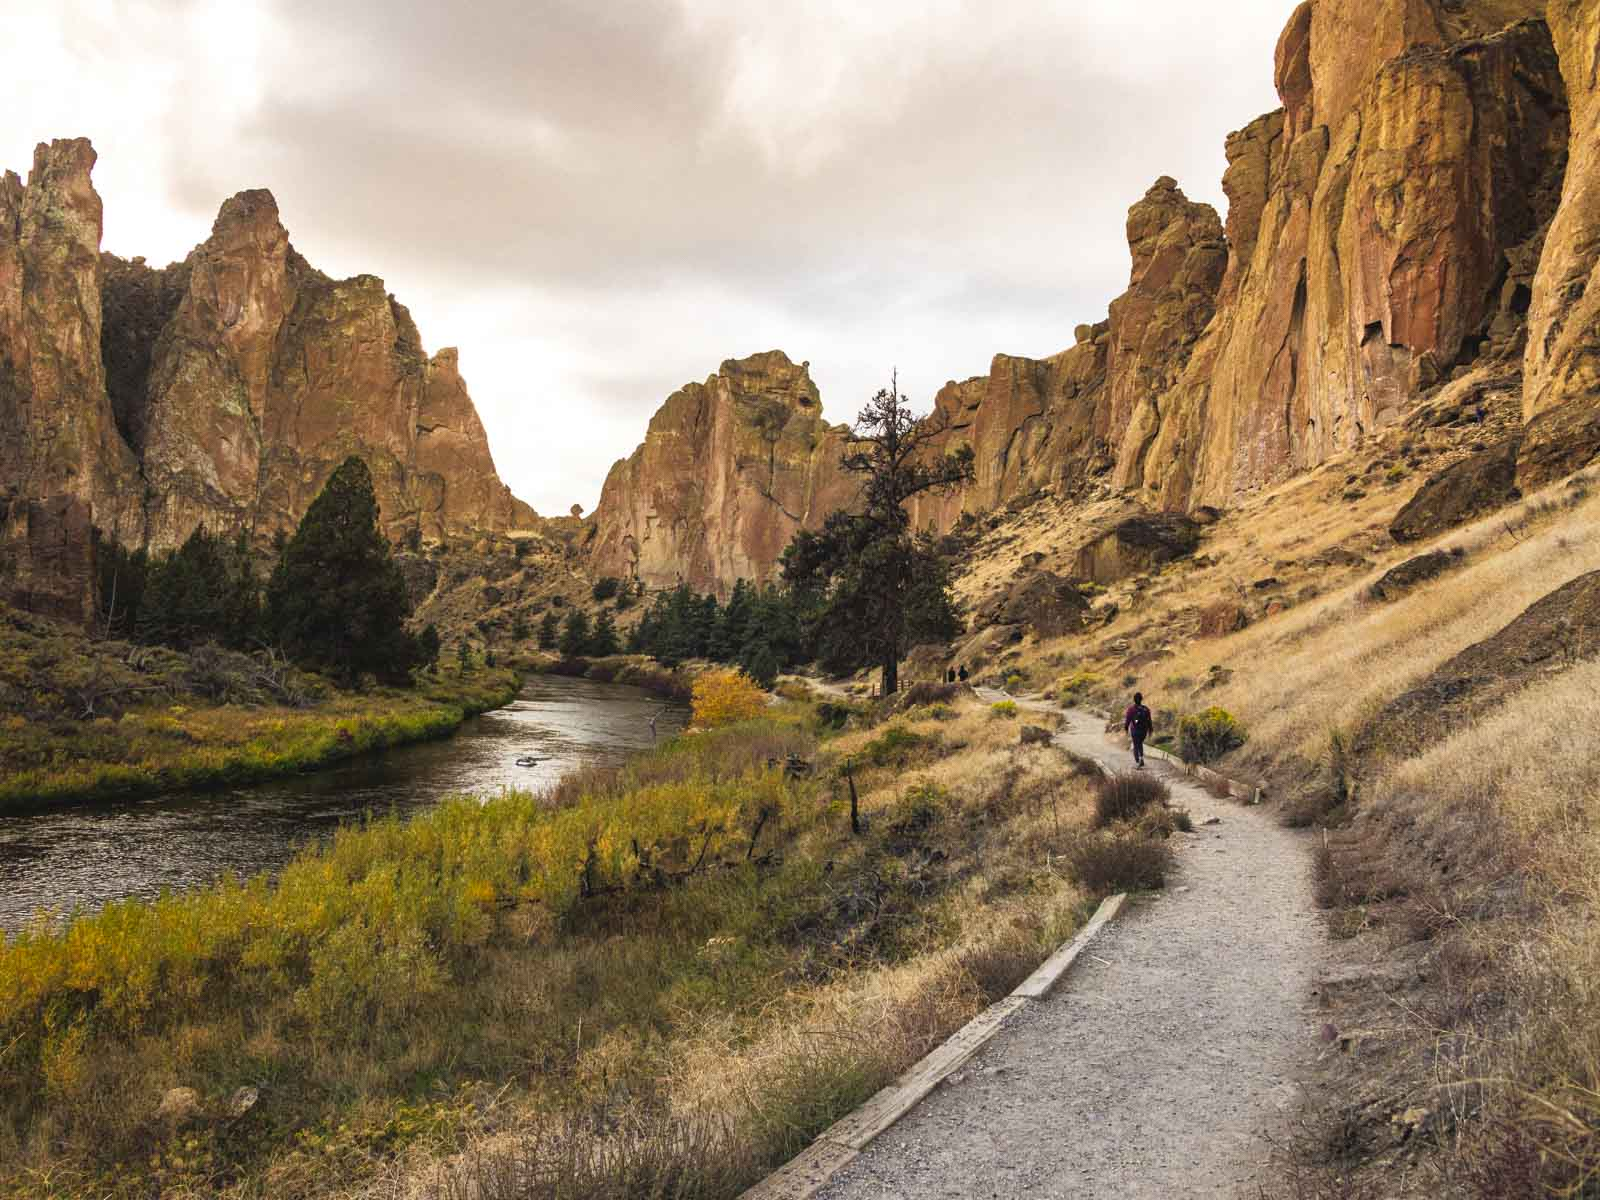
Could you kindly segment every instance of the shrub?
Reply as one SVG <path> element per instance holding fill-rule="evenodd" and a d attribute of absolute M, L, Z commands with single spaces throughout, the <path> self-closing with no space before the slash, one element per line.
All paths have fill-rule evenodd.
<path fill-rule="evenodd" d="M 937 745 L 941 738 L 915 733 L 902 725 L 896 724 L 886 729 L 880 736 L 867 743 L 862 749 L 859 758 L 871 766 L 905 766 L 923 751 Z"/>
<path fill-rule="evenodd" d="M 1018 712 L 1017 704 L 1009 699 L 992 704 L 989 711 L 991 718 L 1000 719 L 1016 719 Z"/>
<path fill-rule="evenodd" d="M 1246 730 L 1232 715 L 1220 707 L 1212 706 L 1202 712 L 1185 716 L 1179 721 L 1179 755 L 1187 763 L 1210 763 L 1244 744 L 1247 739 Z"/>
<path fill-rule="evenodd" d="M 598 602 L 603 602 L 616 596 L 621 589 L 622 581 L 617 577 L 608 575 L 602 577 L 594 583 L 592 590 L 593 599 Z"/>
<path fill-rule="evenodd" d="M 1118 821 L 1130 821 L 1137 818 L 1152 805 L 1165 805 L 1170 799 L 1170 790 L 1165 783 L 1151 774 L 1123 773 L 1118 775 L 1102 779 L 1096 789 L 1094 825 L 1098 828 L 1104 828 Z"/>
<path fill-rule="evenodd" d="M 701 675 L 693 685 L 691 701 L 694 725 L 707 729 L 751 719 L 761 715 L 766 706 L 765 694 L 756 682 L 739 670 L 714 670 Z"/>
<path fill-rule="evenodd" d="M 1085 698 L 1106 682 L 1104 677 L 1095 673 L 1086 671 L 1079 671 L 1070 675 L 1061 677 L 1056 683 L 1054 689 L 1057 696 L 1064 704 Z"/>
<path fill-rule="evenodd" d="M 901 695 L 901 706 L 906 709 L 937 703 L 948 703 L 957 697 L 960 693 L 962 685 L 946 683 L 918 682 L 906 689 Z"/>
<path fill-rule="evenodd" d="M 1118 833 L 1098 832 L 1084 835 L 1073 844 L 1066 854 L 1068 866 L 1076 882 L 1090 894 L 1102 896 L 1121 891 L 1157 889 L 1164 885 L 1166 874 L 1172 863 L 1173 853 L 1167 842 L 1130 832 Z"/>
<path fill-rule="evenodd" d="M 782 699 L 804 703 L 813 699 L 813 692 L 809 685 L 801 681 L 790 680 L 779 683 L 775 689 L 777 695 Z"/>
<path fill-rule="evenodd" d="M 817 718 L 819 726 L 826 730 L 838 731 L 844 729 L 851 717 L 863 715 L 862 708 L 846 702 L 823 701 L 817 705 Z"/>

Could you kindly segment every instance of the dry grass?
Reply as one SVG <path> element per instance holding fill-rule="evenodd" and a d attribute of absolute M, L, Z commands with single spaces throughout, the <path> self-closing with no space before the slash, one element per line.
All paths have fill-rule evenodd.
<path fill-rule="evenodd" d="M 1366 935 L 1423 956 L 1430 982 L 1388 1014 L 1386 1046 L 1366 1064 L 1389 1103 L 1427 1113 L 1442 1153 L 1427 1167 L 1445 1194 L 1590 1196 L 1600 1181 L 1600 820 L 1600 739 L 1589 722 L 1551 717 L 1582 712 L 1600 686 L 1600 662 L 1590 661 L 1525 689 L 1497 711 L 1378 778 L 1354 828 L 1331 839 L 1319 862 L 1319 893 L 1338 933 Z"/>
<path fill-rule="evenodd" d="M 1491 517 L 1446 541 L 1475 547 L 1466 566 L 1387 605 L 1372 604 L 1364 595 L 1369 578 L 1222 640 L 1194 643 L 1162 667 L 1174 675 L 1205 680 L 1216 666 L 1235 672 L 1231 680 L 1202 692 L 1204 700 L 1234 711 L 1251 728 L 1250 760 L 1270 769 L 1293 756 L 1312 764 L 1322 757 L 1330 728 L 1355 725 L 1459 651 L 1497 632 L 1536 601 L 1581 574 L 1600 568 L 1600 498 L 1593 498 L 1514 537 L 1505 532 L 1506 516 Z"/>

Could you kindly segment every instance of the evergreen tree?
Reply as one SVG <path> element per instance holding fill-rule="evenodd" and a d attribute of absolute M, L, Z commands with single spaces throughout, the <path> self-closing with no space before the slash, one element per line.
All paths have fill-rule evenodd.
<path fill-rule="evenodd" d="M 589 638 L 586 654 L 595 657 L 605 657 L 617 654 L 621 650 L 613 616 L 609 611 L 602 611 L 597 618 Z"/>
<path fill-rule="evenodd" d="M 260 639 L 263 614 L 261 590 L 256 578 L 246 533 L 241 529 L 236 536 L 227 565 L 227 587 L 224 603 L 225 642 L 240 648 Z"/>
<path fill-rule="evenodd" d="M 441 640 L 436 625 L 429 623 L 423 630 L 418 638 L 418 648 L 421 665 L 430 669 L 436 667 L 441 651 Z"/>
<path fill-rule="evenodd" d="M 149 569 L 148 555 L 143 548 L 130 552 L 115 541 L 106 541 L 96 528 L 93 533 L 98 574 L 97 605 L 101 630 L 107 637 L 132 638 L 137 630 Z"/>
<path fill-rule="evenodd" d="M 540 623 L 538 633 L 538 645 L 540 649 L 549 650 L 556 648 L 560 629 L 560 619 L 554 608 L 546 611 Z"/>
<path fill-rule="evenodd" d="M 290 657 L 311 667 L 330 671 L 349 681 L 367 672 L 387 681 L 404 682 L 421 655 L 417 639 L 404 629 L 412 608 L 403 577 L 378 526 L 379 512 L 369 469 L 363 460 L 352 455 L 334 472 L 288 542 L 269 583 L 267 598 L 268 628 Z"/>
<path fill-rule="evenodd" d="M 918 641 L 940 639 L 958 627 L 941 564 L 929 538 L 912 536 L 906 502 L 924 492 L 954 487 L 973 478 L 973 453 L 967 445 L 940 457 L 932 442 L 948 431 L 948 417 L 942 414 L 919 421 L 894 386 L 878 393 L 858 417 L 842 467 L 863 477 L 863 511 L 832 513 L 820 532 L 800 531 L 784 554 L 784 578 L 808 610 L 807 629 L 815 640 L 819 658 L 833 670 L 854 669 L 872 662 L 881 666 L 884 695 L 898 691 L 898 664 L 905 651 Z"/>
<path fill-rule="evenodd" d="M 560 652 L 564 658 L 575 658 L 585 654 L 590 642 L 590 624 L 587 616 L 581 609 L 571 609 L 563 622 L 559 643 Z"/>
<path fill-rule="evenodd" d="M 243 538 L 234 549 L 199 525 L 177 551 L 155 560 L 148 568 L 137 628 L 139 639 L 185 649 L 210 640 L 241 647 L 257 632 L 259 601 Z"/>
<path fill-rule="evenodd" d="M 708 656 L 720 662 L 733 662 L 739 658 L 750 636 L 757 595 L 746 580 L 740 578 L 735 584 L 728 603 L 721 611 L 716 623 Z"/>

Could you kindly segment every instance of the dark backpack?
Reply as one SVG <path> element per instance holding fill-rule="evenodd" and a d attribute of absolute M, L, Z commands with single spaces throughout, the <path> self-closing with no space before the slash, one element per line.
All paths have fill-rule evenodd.
<path fill-rule="evenodd" d="M 1132 727 L 1133 735 L 1141 739 L 1146 738 L 1152 730 L 1153 720 L 1150 708 L 1141 704 L 1134 707 Z"/>

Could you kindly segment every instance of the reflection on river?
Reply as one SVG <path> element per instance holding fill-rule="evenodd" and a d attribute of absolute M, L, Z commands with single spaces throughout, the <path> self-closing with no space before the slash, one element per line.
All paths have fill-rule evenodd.
<path fill-rule="evenodd" d="M 685 726 L 687 710 L 636 688 L 554 676 L 535 676 L 511 705 L 468 721 L 453 738 L 391 750 L 325 770 L 270 783 L 202 793 L 179 793 L 134 803 L 74 808 L 40 815 L 0 817 L 0 930 L 15 930 L 38 909 L 97 908 L 114 899 L 203 885 L 230 871 L 243 876 L 280 867 L 300 845 L 366 813 L 415 813 L 457 792 L 489 796 L 507 788 L 541 789 L 578 764 L 618 764 L 630 753 L 652 744 L 651 717 L 658 714 L 657 736 L 665 738 Z M 540 758 L 532 767 L 517 766 L 518 757 Z"/>

